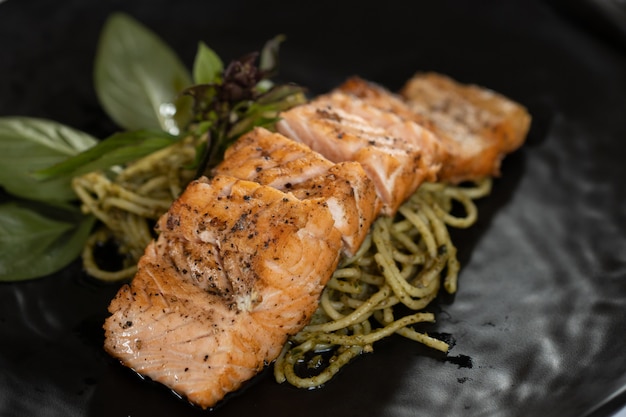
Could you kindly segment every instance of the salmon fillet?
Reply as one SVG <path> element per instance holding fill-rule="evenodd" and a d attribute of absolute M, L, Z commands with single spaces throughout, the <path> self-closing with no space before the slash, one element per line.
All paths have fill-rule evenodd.
<path fill-rule="evenodd" d="M 224 159 L 214 170 L 215 174 L 232 176 L 270 186 L 285 192 L 290 192 L 299 199 L 321 200 L 328 206 L 335 222 L 335 226 L 341 233 L 346 255 L 350 256 L 354 255 L 367 235 L 370 227 L 381 207 L 373 184 L 358 162 L 346 162 L 335 164 L 303 144 L 293 141 L 278 133 L 274 133 L 262 128 L 256 128 L 240 138 L 226 151 Z"/>
<path fill-rule="evenodd" d="M 443 165 L 438 177 L 440 181 L 454 183 L 491 176 L 499 176 L 501 162 L 506 155 L 520 147 L 524 141 L 529 129 L 531 117 L 523 106 L 493 91 L 474 85 L 465 85 L 457 82 L 448 77 L 434 73 L 420 73 L 412 77 L 401 90 L 401 94 L 416 116 L 416 120 L 433 131 L 444 143 L 450 155 L 448 161 Z"/>
<path fill-rule="evenodd" d="M 237 389 L 277 357 L 289 335 L 295 334 L 306 324 L 317 307 L 320 294 L 337 265 L 341 247 L 341 237 L 327 206 L 319 200 L 302 200 L 268 186 L 224 176 L 217 176 L 211 180 L 205 178 L 192 182 L 158 223 L 159 236 L 147 248 L 138 265 L 138 272 L 131 283 L 122 287 L 109 306 L 110 316 L 104 324 L 106 351 L 137 372 L 167 386 L 202 408 L 213 407 L 228 393 Z"/>
<path fill-rule="evenodd" d="M 369 103 L 366 98 L 360 99 L 337 90 L 319 97 L 309 103 L 295 107 L 281 114 L 281 119 L 277 124 L 278 131 L 289 138 L 304 143 L 333 162 L 354 161 L 359 162 L 373 181 L 382 204 L 381 213 L 392 216 L 399 207 L 419 186 L 422 182 L 434 180 L 441 166 L 440 155 L 441 146 L 437 137 L 428 130 L 411 120 L 407 120 Z"/>

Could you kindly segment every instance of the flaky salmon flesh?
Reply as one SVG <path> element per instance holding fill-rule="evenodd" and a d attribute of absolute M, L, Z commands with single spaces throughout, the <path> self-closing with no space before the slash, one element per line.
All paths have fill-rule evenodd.
<path fill-rule="evenodd" d="M 439 74 L 415 74 L 398 94 L 354 76 L 332 91 L 282 113 L 275 133 L 259 127 L 239 138 L 227 151 L 223 161 L 213 170 L 211 179 L 204 177 L 192 182 L 157 223 L 158 236 L 145 250 L 132 283 L 122 286 L 108 308 L 111 314 L 104 323 L 106 351 L 137 372 L 163 384 L 202 408 L 211 408 L 277 358 L 288 337 L 303 329 L 317 308 L 321 292 L 337 266 L 340 257 L 355 254 L 378 215 L 394 216 L 400 205 L 425 181 L 459 182 L 498 175 L 502 158 L 522 145 L 531 119 L 524 107 L 489 90 L 471 85 L 463 85 Z"/>
<path fill-rule="evenodd" d="M 438 181 L 457 183 L 467 180 L 499 175 L 501 163 L 504 157 L 520 147 L 526 138 L 531 122 L 531 118 L 527 110 L 521 105 L 491 90 L 474 85 L 461 84 L 444 75 L 430 72 L 417 74 L 408 81 L 402 89 L 401 93 L 406 102 L 421 123 L 428 126 L 442 141 L 450 154 L 450 159 L 442 166 Z"/>
<path fill-rule="evenodd" d="M 131 283 L 122 287 L 110 305 L 111 316 L 105 322 L 105 349 L 135 371 L 169 387 L 201 407 L 212 407 L 228 393 L 234 391 L 277 357 L 288 336 L 297 333 L 310 319 L 322 290 L 337 266 L 342 240 L 328 208 L 320 201 L 302 200 L 271 187 L 230 177 L 217 176 L 210 181 L 205 178 L 192 182 L 158 223 L 159 238 L 148 246 L 138 265 L 138 272 Z"/>
<path fill-rule="evenodd" d="M 293 141 L 278 133 L 274 133 L 262 128 L 256 128 L 237 140 L 227 151 L 223 160 L 214 170 L 215 174 L 228 175 L 270 186 L 292 194 L 300 199 L 316 200 L 324 202 L 329 208 L 335 222 L 335 226 L 341 234 L 344 244 L 344 251 L 347 256 L 354 255 L 366 237 L 370 227 L 380 210 L 380 204 L 373 184 L 359 163 L 355 162 L 346 162 L 335 164 L 303 144 Z"/>
<path fill-rule="evenodd" d="M 382 214 L 393 216 L 403 202 L 425 181 L 433 181 L 441 165 L 440 142 L 433 133 L 410 120 L 402 119 L 395 114 L 370 104 L 365 100 L 344 94 L 340 91 L 335 91 L 283 113 L 282 118 L 277 124 L 277 130 L 284 135 L 305 144 L 334 162 L 353 161 L 359 162 L 373 181 L 382 203 Z"/>

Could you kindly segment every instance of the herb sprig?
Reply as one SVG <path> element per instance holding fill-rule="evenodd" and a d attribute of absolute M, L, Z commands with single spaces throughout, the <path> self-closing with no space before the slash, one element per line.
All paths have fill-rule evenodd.
<path fill-rule="evenodd" d="M 207 134 L 208 140 L 198 167 L 198 175 L 210 175 L 210 171 L 223 159 L 224 152 L 239 136 L 257 126 L 269 127 L 277 121 L 280 111 L 304 102 L 304 92 L 302 88 L 293 84 L 273 85 L 269 78 L 276 70 L 277 61 L 275 57 L 282 37 L 277 37 L 267 43 L 260 54 L 264 59 L 257 65 L 259 53 L 252 53 L 231 62 L 219 77 L 216 73 L 212 78 L 216 80 L 210 83 L 195 85 L 185 90 L 183 94 L 193 97 L 194 101 L 192 121 L 198 125 L 197 134 Z"/>

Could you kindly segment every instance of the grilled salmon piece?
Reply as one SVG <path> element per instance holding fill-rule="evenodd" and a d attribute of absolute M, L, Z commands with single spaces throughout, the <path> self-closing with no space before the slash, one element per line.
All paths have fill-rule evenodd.
<path fill-rule="evenodd" d="M 428 179 L 433 180 L 441 166 L 448 156 L 445 148 L 439 139 L 430 133 L 428 127 L 423 125 L 414 117 L 401 117 L 413 113 L 409 107 L 401 102 L 397 96 L 383 88 L 367 82 L 363 89 L 370 86 L 370 92 L 358 97 L 347 90 L 348 82 L 326 95 L 317 98 L 317 104 L 329 108 L 339 108 L 348 113 L 360 117 L 373 126 L 387 130 L 391 133 L 404 136 L 411 146 L 421 150 L 420 169 L 426 170 Z"/>
<path fill-rule="evenodd" d="M 317 98 L 309 103 L 295 107 L 281 114 L 281 119 L 277 124 L 278 131 L 290 138 L 304 143 L 333 162 L 352 161 L 359 162 L 373 181 L 382 203 L 382 214 L 393 215 L 399 207 L 418 187 L 422 182 L 434 180 L 441 166 L 440 155 L 441 146 L 436 136 L 413 121 L 401 118 L 388 111 L 369 104 L 365 99 L 349 96 L 340 91 L 335 91 Z"/>
<path fill-rule="evenodd" d="M 337 266 L 341 247 L 341 237 L 328 208 L 320 201 L 302 200 L 268 186 L 224 176 L 217 176 L 210 181 L 205 178 L 192 182 L 158 223 L 159 236 L 147 248 L 139 263 L 139 269 L 131 283 L 122 287 L 109 306 L 112 315 L 105 322 L 105 349 L 125 365 L 146 376 L 169 387 L 201 408 L 213 407 L 228 393 L 237 389 L 277 357 L 288 336 L 296 333 L 306 324 L 317 307 L 321 291 Z"/>
<path fill-rule="evenodd" d="M 474 85 L 461 84 L 448 77 L 433 72 L 416 74 L 402 87 L 401 94 L 417 117 L 417 121 L 430 129 L 446 144 L 450 157 L 439 173 L 439 180 L 453 183 L 485 177 L 499 175 L 501 162 L 507 154 L 519 148 L 524 141 L 530 126 L 531 117 L 523 106 L 493 91 Z"/>
<path fill-rule="evenodd" d="M 346 162 L 335 164 L 303 144 L 292 140 L 278 133 L 274 133 L 262 128 L 256 128 L 241 137 L 227 149 L 224 160 L 213 170 L 215 174 L 231 176 L 271 186 L 285 192 L 289 192 L 300 199 L 321 200 L 328 206 L 335 221 L 335 227 L 341 232 L 345 253 L 349 256 L 353 256 L 361 245 L 380 209 L 380 203 L 373 184 L 359 163 L 355 162 Z"/>

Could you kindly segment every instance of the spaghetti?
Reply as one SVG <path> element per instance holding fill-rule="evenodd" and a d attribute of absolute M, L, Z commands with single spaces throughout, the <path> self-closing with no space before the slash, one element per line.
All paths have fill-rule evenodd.
<path fill-rule="evenodd" d="M 82 254 L 85 269 L 90 276 L 105 281 L 119 281 L 132 278 L 135 274 L 138 261 L 153 236 L 152 229 L 155 222 L 169 207 L 195 175 L 195 171 L 192 167 L 196 157 L 196 141 L 189 137 L 168 147 L 144 157 L 125 167 L 116 167 L 115 172 L 109 173 L 98 171 L 74 178 L 72 185 L 75 192 L 81 201 L 83 212 L 92 214 L 101 221 L 102 226 L 93 233 L 88 240 Z M 98 247 L 110 241 L 114 242 L 123 258 L 122 268 L 114 271 L 105 270 L 98 264 L 95 254 Z"/>
<path fill-rule="evenodd" d="M 290 339 L 283 349 L 274 366 L 274 377 L 279 382 L 287 382 L 299 388 L 312 388 L 321 386 L 332 378 L 342 366 L 361 353 L 373 351 L 373 344 L 383 338 L 395 333 L 440 351 L 448 352 L 449 344 L 411 328 L 415 323 L 435 321 L 434 314 L 421 311 L 436 297 L 442 283 L 448 293 L 456 292 L 459 267 L 455 249 L 448 232 L 448 226 L 463 228 L 476 222 L 477 210 L 473 200 L 489 194 L 492 180 L 486 179 L 470 187 L 465 187 L 434 183 L 426 183 L 401 207 L 395 219 L 381 217 L 375 222 L 369 235 L 356 255 L 343 261 L 325 288 L 318 308 L 310 324 Z M 457 204 L 462 205 L 465 213 L 459 218 L 452 213 Z M 399 315 L 400 306 L 414 312 L 403 316 Z"/>

